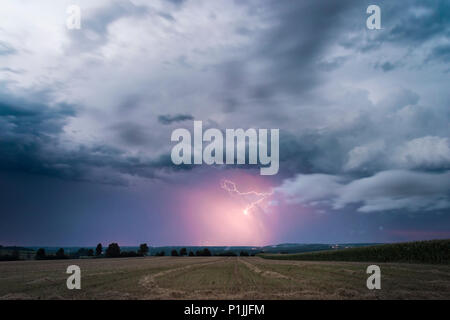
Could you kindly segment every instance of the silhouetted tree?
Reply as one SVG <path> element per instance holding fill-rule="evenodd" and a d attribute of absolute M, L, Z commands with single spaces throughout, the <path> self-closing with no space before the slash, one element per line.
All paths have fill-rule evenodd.
<path fill-rule="evenodd" d="M 180 256 L 186 256 L 187 254 L 187 249 L 186 248 L 182 248 L 180 251 Z"/>
<path fill-rule="evenodd" d="M 96 256 L 100 256 L 102 254 L 103 248 L 101 243 L 97 243 L 99 244 L 97 245 L 95 254 Z"/>
<path fill-rule="evenodd" d="M 82 256 L 87 256 L 89 251 L 88 249 L 84 248 L 80 248 L 74 255 L 75 258 L 78 258 Z"/>
<path fill-rule="evenodd" d="M 165 256 L 165 252 L 163 251 L 159 251 L 161 252 L 158 252 L 154 255 L 157 256 Z"/>
<path fill-rule="evenodd" d="M 88 256 L 94 256 L 94 250 L 93 249 L 89 249 L 87 253 Z"/>
<path fill-rule="evenodd" d="M 176 251 L 175 249 L 171 251 L 171 256 L 179 256 L 178 251 L 177 253 L 177 249 Z"/>
<path fill-rule="evenodd" d="M 141 244 L 138 252 L 139 254 L 145 256 L 149 251 L 149 249 L 146 243 L 142 244 Z"/>
<path fill-rule="evenodd" d="M 189 251 L 189 256 L 194 256 L 194 253 L 191 251 Z"/>
<path fill-rule="evenodd" d="M 120 255 L 120 248 L 118 244 L 116 243 L 110 243 L 106 251 L 106 257 L 119 257 Z"/>
<path fill-rule="evenodd" d="M 204 250 L 197 250 L 196 252 L 196 256 L 210 256 L 212 255 L 209 249 L 207 248 L 202 249 Z"/>
<path fill-rule="evenodd" d="M 240 254 L 240 256 L 249 256 L 248 252 L 244 251 L 241 251 Z"/>
<path fill-rule="evenodd" d="M 35 258 L 37 260 L 41 260 L 46 258 L 46 253 L 44 249 L 42 248 L 41 248 L 37 250 Z"/>
<path fill-rule="evenodd" d="M 219 256 L 237 256 L 237 254 L 232 251 L 225 251 L 223 252 L 217 253 L 214 255 Z"/>
<path fill-rule="evenodd" d="M 61 248 L 57 250 L 56 254 L 56 258 L 59 259 L 63 259 L 67 258 L 64 252 L 64 250 L 65 249 Z"/>
<path fill-rule="evenodd" d="M 140 254 L 134 251 L 123 251 L 121 252 L 120 253 L 120 257 L 136 257 L 140 256 Z"/>

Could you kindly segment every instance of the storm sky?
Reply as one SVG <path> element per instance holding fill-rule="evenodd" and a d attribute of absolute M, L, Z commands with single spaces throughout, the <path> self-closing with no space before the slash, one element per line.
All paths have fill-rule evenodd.
<path fill-rule="evenodd" d="M 288 242 L 384 242 L 450 238 L 450 2 L 445 0 L 369 1 L 170 0 L 23 1 L 2 0 L 0 18 L 0 245 L 88 246 L 103 243 L 166 245 L 261 245 Z M 174 166 L 171 161 L 171 132 L 178 127 L 192 130 L 194 120 L 202 120 L 205 128 L 280 128 L 280 172 L 274 176 L 260 176 L 258 166 Z M 252 191 L 268 194 L 248 215 L 241 212 L 254 199 L 222 189 L 223 179 L 233 181 L 240 193 Z M 367 6 L 374 3 L 381 7 L 381 30 L 366 29 Z M 81 30 L 66 28 L 67 6 L 74 4 L 81 8 Z"/>

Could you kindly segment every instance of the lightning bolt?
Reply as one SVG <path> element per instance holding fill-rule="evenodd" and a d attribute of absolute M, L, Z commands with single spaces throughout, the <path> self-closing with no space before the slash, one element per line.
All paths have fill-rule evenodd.
<path fill-rule="evenodd" d="M 246 206 L 243 211 L 244 215 L 248 215 L 251 210 L 256 206 L 257 206 L 262 203 L 265 199 L 273 194 L 273 190 L 269 193 L 263 193 L 254 191 L 242 192 L 238 190 L 236 185 L 233 181 L 227 180 L 222 180 L 221 183 L 221 188 L 222 188 L 227 191 L 232 195 L 236 195 L 244 197 L 247 199 L 249 198 L 256 197 L 259 199 L 251 201 Z"/>

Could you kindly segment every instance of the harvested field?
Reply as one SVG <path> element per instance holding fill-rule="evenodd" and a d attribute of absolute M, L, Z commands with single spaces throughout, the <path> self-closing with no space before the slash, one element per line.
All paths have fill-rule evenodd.
<path fill-rule="evenodd" d="M 30 261 L 0 262 L 0 299 L 450 299 L 450 265 L 411 264 L 401 263 L 378 263 L 381 269 L 381 290 L 368 290 L 366 286 L 366 269 L 369 264 L 360 262 L 343 262 L 270 260 L 257 257 L 150 257 L 142 258 Z M 73 264 L 81 267 L 81 290 L 68 290 L 66 286 L 66 267 Z"/>

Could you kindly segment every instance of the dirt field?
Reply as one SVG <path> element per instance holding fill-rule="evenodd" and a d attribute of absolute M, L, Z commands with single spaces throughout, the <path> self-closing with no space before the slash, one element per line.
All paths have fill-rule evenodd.
<path fill-rule="evenodd" d="M 339 262 L 316 262 L 267 260 L 256 257 L 150 257 L 146 258 L 34 261 L 0 262 L 0 299 L 418 299 L 450 299 L 450 265 L 431 265 L 378 263 L 381 269 L 381 290 L 368 290 L 366 286 L 367 275 L 365 271 L 369 263 Z M 81 267 L 81 290 L 68 290 L 66 286 L 66 267 L 73 264 Z"/>

